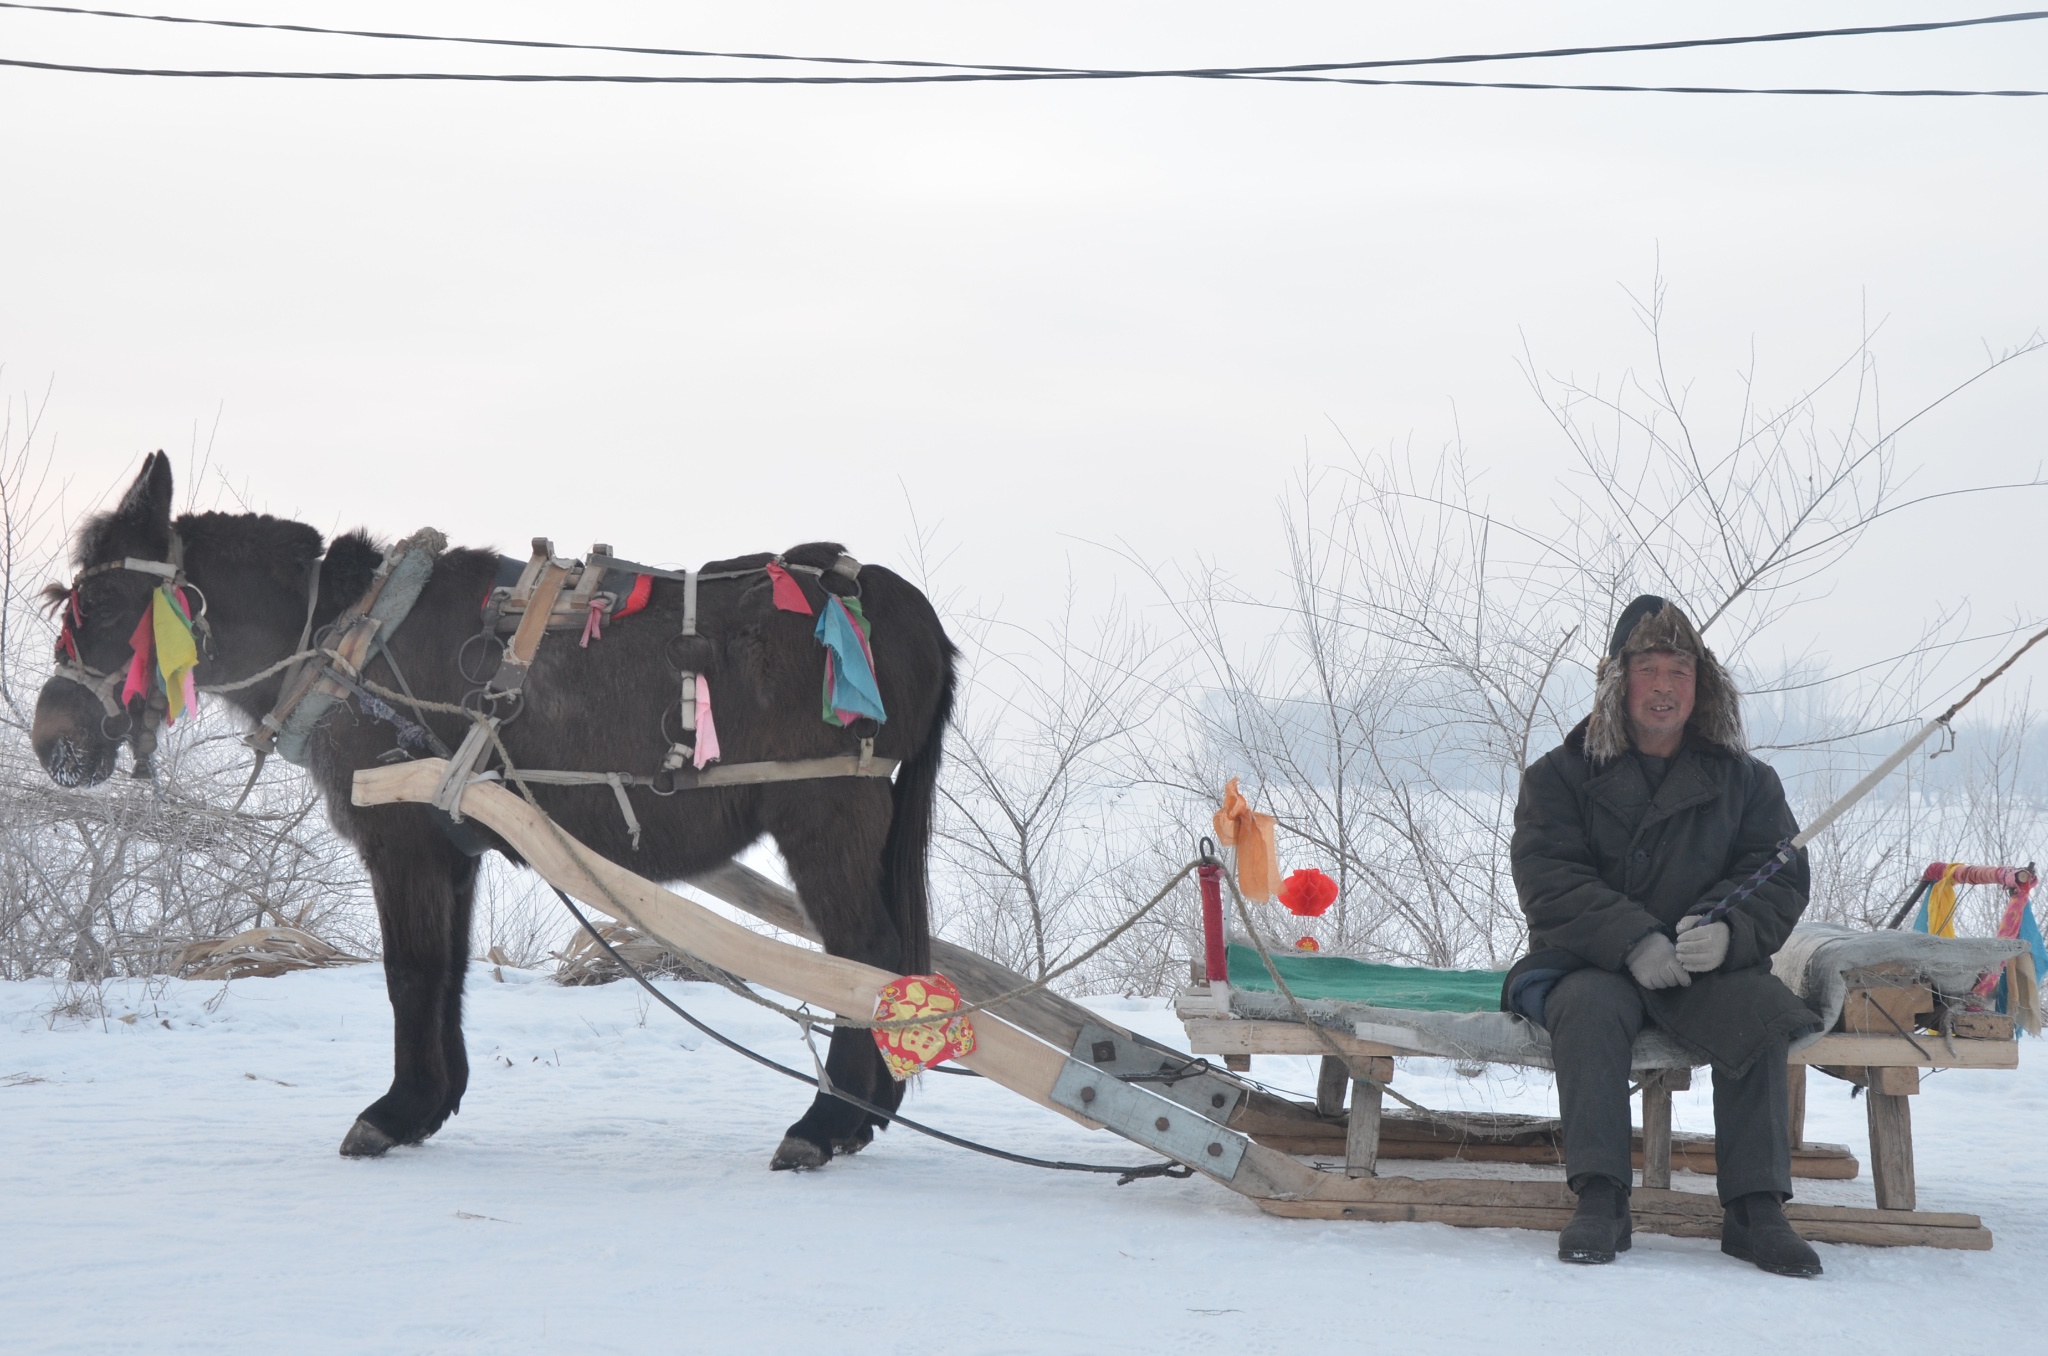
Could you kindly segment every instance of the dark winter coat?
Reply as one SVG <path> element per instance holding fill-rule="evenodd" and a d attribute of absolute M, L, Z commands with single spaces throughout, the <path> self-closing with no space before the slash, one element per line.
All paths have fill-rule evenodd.
<path fill-rule="evenodd" d="M 1681 918 L 1719 902 L 1798 830 L 1777 774 L 1762 761 L 1689 731 L 1654 795 L 1638 759 L 1630 754 L 1594 763 L 1585 752 L 1585 722 L 1559 746 L 1524 771 L 1510 856 L 1515 884 L 1530 927 L 1532 950 L 1510 972 L 1503 991 L 1504 1009 L 1522 977 L 1594 966 L 1623 973 L 1629 950 L 1654 930 L 1674 936 Z M 1804 851 L 1726 916 L 1732 937 L 1721 969 L 1693 975 L 1689 986 L 1644 992 L 1651 1019 L 1704 1060 L 1740 1075 L 1773 1037 L 1790 1038 L 1819 1025 L 1812 1011 L 1770 972 L 1770 961 L 1806 908 L 1809 877 Z"/>

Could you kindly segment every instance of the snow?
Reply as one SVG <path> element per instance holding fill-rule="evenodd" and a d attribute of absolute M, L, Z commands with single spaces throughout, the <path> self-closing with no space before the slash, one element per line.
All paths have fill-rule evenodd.
<path fill-rule="evenodd" d="M 1810 1283 L 1771 1277 L 1720 1255 L 1713 1243 L 1642 1235 L 1615 1266 L 1577 1269 L 1555 1262 L 1554 1236 L 1524 1231 L 1276 1220 L 1208 1180 L 1139 1182 L 1042 1172 L 976 1156 L 896 1129 L 865 1153 L 812 1174 L 769 1173 L 767 1155 L 810 1094 L 703 1039 L 627 984 L 563 990 L 538 975 L 477 965 L 471 972 L 468 1037 L 474 1074 L 462 1114 L 426 1145 L 363 1163 L 337 1157 L 340 1135 L 388 1081 L 390 1018 L 375 965 L 221 984 L 111 985 L 105 1018 L 57 1017 L 50 983 L 0 983 L 0 1342 L 9 1352 L 651 1352 L 1330 1352 L 1367 1349 L 1726 1352 L 1751 1342 L 1804 1353 L 1893 1351 L 2034 1349 L 2041 1328 L 2033 1282 L 2048 1251 L 2048 1178 L 2032 1157 L 2048 1108 L 2048 1069 L 2029 1040 L 2019 1073 L 1944 1072 L 1914 1100 L 1922 1207 L 1979 1212 L 1998 1238 L 1990 1254 L 1821 1245 L 1827 1275 Z M 1036 1155 L 1138 1163 L 1143 1150 L 1081 1129 L 979 1079 L 925 1077 L 908 1110 L 946 1129 Z M 1552 1096 L 1542 1076 L 1462 1078 L 1447 1064 L 1405 1061 L 1395 1086 L 1432 1105 L 1541 1110 Z M 809 1060 L 787 1023 L 710 986 L 670 984 L 666 991 L 719 1028 L 799 1068 Z M 1808 1136 L 1849 1143 L 1867 1161 L 1862 1108 L 1839 1081 L 1813 1079 Z M 1137 1029 L 1172 1040 L 1173 1018 L 1155 1001 L 1110 999 L 1096 1005 Z M 1259 1057 L 1254 1074 L 1295 1090 L 1313 1086 L 1308 1060 Z M 1871 1204 L 1868 1179 L 1800 1185 L 1802 1200 Z M 1708 1081 L 1676 1099 L 1679 1129 L 1710 1129 Z M 1679 1173 L 1678 1186 L 1711 1191 L 1711 1180 Z"/>

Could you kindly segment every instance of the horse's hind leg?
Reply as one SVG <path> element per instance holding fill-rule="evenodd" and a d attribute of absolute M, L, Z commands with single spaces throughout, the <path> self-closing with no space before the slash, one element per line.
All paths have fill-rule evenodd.
<path fill-rule="evenodd" d="M 476 863 L 457 852 L 423 816 L 393 816 L 378 823 L 379 832 L 362 846 L 375 894 L 382 936 L 387 990 L 394 1018 L 394 1076 L 389 1090 L 361 1112 L 339 1150 L 350 1157 L 375 1157 L 396 1145 L 416 1143 L 433 1134 L 458 1107 L 468 1078 L 461 1033 L 461 1002 Z"/>
<path fill-rule="evenodd" d="M 830 810 L 811 804 L 802 831 L 776 835 L 795 885 L 828 953 L 875 966 L 892 974 L 901 974 L 905 949 L 885 906 L 881 882 L 880 845 L 887 826 L 887 789 L 883 786 L 879 822 L 873 813 L 848 813 L 844 802 Z M 837 1154 L 853 1153 L 869 1143 L 881 1118 L 821 1091 L 803 1117 L 790 1126 L 770 1163 L 773 1169 L 816 1168 Z M 892 1113 L 901 1104 L 904 1088 L 890 1076 L 869 1030 L 846 1028 L 835 1031 L 824 1066 L 833 1086 Z"/>

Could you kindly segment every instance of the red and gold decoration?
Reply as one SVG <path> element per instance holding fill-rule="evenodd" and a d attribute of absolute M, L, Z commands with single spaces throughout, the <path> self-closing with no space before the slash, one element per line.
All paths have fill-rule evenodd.
<path fill-rule="evenodd" d="M 971 1020 L 964 1016 L 944 1017 L 962 1007 L 962 997 L 954 984 L 941 975 L 910 975 L 892 981 L 881 990 L 874 1016 L 876 1021 L 900 1021 L 924 1017 L 938 1018 L 930 1024 L 873 1030 L 874 1038 L 892 1077 L 901 1082 L 942 1061 L 973 1053 L 976 1044 Z"/>

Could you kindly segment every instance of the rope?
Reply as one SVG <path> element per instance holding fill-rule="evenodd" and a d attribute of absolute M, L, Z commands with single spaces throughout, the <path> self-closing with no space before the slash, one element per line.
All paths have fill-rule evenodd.
<path fill-rule="evenodd" d="M 613 947 L 563 890 L 549 886 L 588 935 L 648 993 L 703 1034 L 745 1058 L 812 1087 L 888 1123 L 897 1123 L 942 1142 L 1014 1163 L 1051 1170 L 1119 1175 L 1118 1186 L 1146 1177 L 1192 1177 L 1194 1169 L 1170 1160 L 1156 1164 L 1135 1166 L 1089 1164 L 1035 1158 L 956 1136 L 890 1111 L 837 1087 L 827 1076 L 811 1077 L 754 1051 L 701 1021 L 655 987 L 647 977 Z M 818 1066 L 821 1075 L 825 1074 L 821 1061 Z"/>
<path fill-rule="evenodd" d="M 243 679 L 221 684 L 197 685 L 197 691 L 204 694 L 222 694 L 241 690 L 255 685 L 293 665 L 309 658 L 324 657 L 331 659 L 336 657 L 332 650 L 302 649 Z"/>

